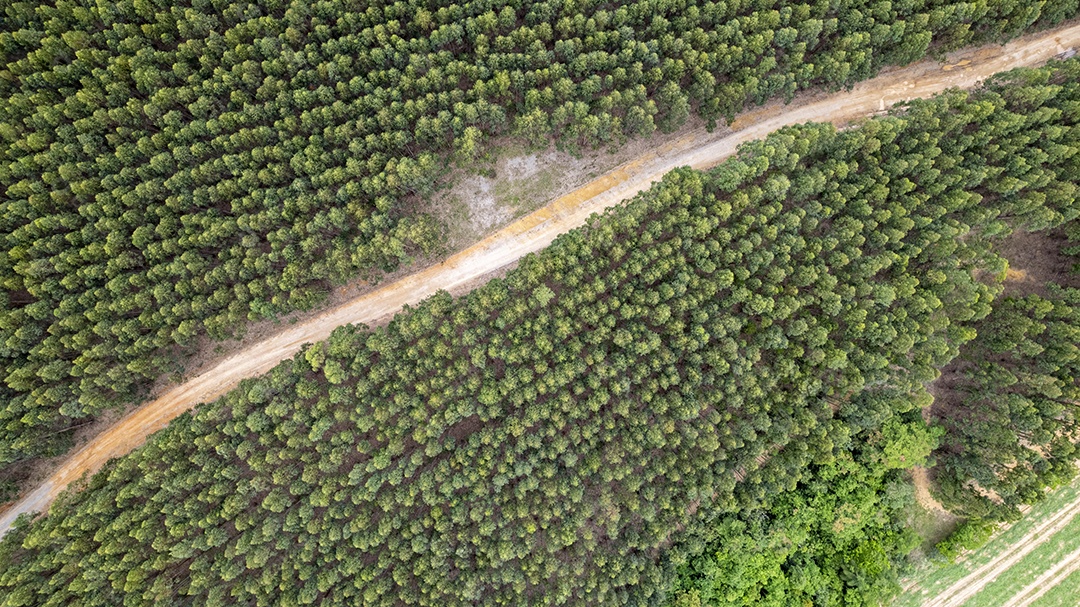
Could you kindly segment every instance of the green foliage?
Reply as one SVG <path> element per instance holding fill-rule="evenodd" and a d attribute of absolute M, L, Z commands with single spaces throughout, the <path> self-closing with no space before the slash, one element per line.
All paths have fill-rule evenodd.
<path fill-rule="evenodd" d="M 1014 520 L 1020 516 L 1019 506 L 1041 500 L 1047 488 L 1059 485 L 1074 476 L 1078 430 L 1076 407 L 1080 399 L 1080 291 L 1053 286 L 1046 298 L 1035 295 L 1002 300 L 988 317 L 976 326 L 979 336 L 964 349 L 961 375 L 950 388 L 957 394 L 956 401 L 937 413 L 949 434 L 937 457 L 939 464 L 937 474 L 944 504 L 967 515 L 990 520 Z"/>
<path fill-rule="evenodd" d="M 1075 0 L 1029 3 L 848 0 L 799 4 L 641 0 L 633 2 L 403 2 L 350 3 L 334 0 L 181 1 L 145 0 L 87 3 L 57 1 L 4 3 L 0 42 L 0 298 L 0 464 L 60 450 L 75 420 L 137 397 L 151 378 L 179 368 L 185 352 L 202 334 L 222 339 L 242 331 L 243 322 L 315 305 L 330 284 L 358 274 L 376 274 L 436 245 L 431 219 L 406 214 L 404 201 L 430 193 L 447 155 L 475 159 L 493 134 L 516 133 L 542 144 L 554 137 L 566 147 L 595 146 L 678 127 L 694 112 L 712 124 L 752 104 L 814 85 L 838 88 L 870 76 L 882 65 L 921 58 L 932 43 L 944 48 L 1016 35 L 1034 23 L 1055 23 L 1077 12 Z"/>
<path fill-rule="evenodd" d="M 976 271 L 1001 265 L 977 226 L 1045 221 L 1046 212 L 1029 200 L 1076 182 L 1073 108 L 1080 62 L 1014 75 L 1042 105 L 1035 111 L 994 88 L 914 103 L 904 113 L 842 132 L 827 124 L 783 129 L 707 174 L 680 168 L 637 199 L 590 220 L 508 274 L 457 300 L 441 293 L 374 332 L 346 326 L 268 373 L 170 425 L 138 451 L 114 461 L 81 492 L 63 495 L 47 516 L 0 543 L 0 591 L 11 605 L 227 604 L 511 605 L 705 603 L 721 598 L 736 604 L 877 604 L 895 589 L 895 562 L 915 541 L 894 522 L 908 500 L 895 469 L 923 457 L 935 436 L 920 420 L 924 383 L 972 337 L 967 325 L 983 320 L 998 289 L 974 278 Z"/>
<path fill-rule="evenodd" d="M 668 604 L 672 605 L 746 605 L 779 606 L 808 604 L 825 605 L 880 605 L 898 589 L 896 573 L 892 563 L 910 551 L 916 541 L 911 531 L 902 528 L 898 514 L 907 501 L 892 499 L 892 488 L 903 484 L 898 475 L 873 464 L 867 465 L 852 460 L 845 447 L 837 446 L 835 460 L 826 465 L 811 465 L 805 480 L 771 500 L 768 507 L 721 517 L 711 528 L 709 548 L 681 568 Z"/>
<path fill-rule="evenodd" d="M 888 419 L 882 426 L 881 430 L 870 437 L 869 445 L 881 450 L 876 457 L 877 462 L 887 469 L 908 469 L 925 461 L 937 445 L 939 440 L 945 431 L 940 427 L 927 427 L 921 420 L 903 421 L 896 417 Z"/>
<path fill-rule="evenodd" d="M 975 550 L 985 545 L 994 532 L 996 527 L 995 523 L 979 519 L 973 519 L 964 522 L 950 535 L 936 545 L 937 550 L 946 558 L 952 561 L 965 552 Z"/>

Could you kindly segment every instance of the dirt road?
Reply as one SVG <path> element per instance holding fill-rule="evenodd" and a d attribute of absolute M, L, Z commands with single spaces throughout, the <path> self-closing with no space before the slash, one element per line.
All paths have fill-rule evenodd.
<path fill-rule="evenodd" d="M 48 480 L 0 516 L 0 536 L 7 531 L 16 517 L 23 512 L 44 511 L 62 489 L 88 472 L 93 473 L 111 458 L 124 454 L 144 443 L 146 437 L 198 403 L 211 401 L 235 387 L 242 379 L 265 373 L 283 359 L 291 357 L 303 344 L 325 339 L 335 327 L 349 323 L 373 324 L 394 314 L 405 304 L 414 304 L 440 290 L 453 291 L 484 274 L 547 246 L 555 237 L 580 225 L 590 216 L 644 190 L 670 170 L 683 166 L 710 168 L 732 154 L 741 143 L 760 138 L 781 127 L 811 121 L 842 123 L 874 113 L 902 100 L 928 96 L 950 87 L 969 87 L 988 76 L 1012 67 L 1040 64 L 1069 47 L 1080 46 L 1080 26 L 1073 26 L 1019 39 L 1005 46 L 994 45 L 951 54 L 945 64 L 926 60 L 901 69 L 891 69 L 853 89 L 815 100 L 813 95 L 800 96 L 788 106 L 774 105 L 742 115 L 731 127 L 736 131 L 728 134 L 696 132 L 623 165 L 509 225 L 443 262 L 372 292 L 286 330 L 235 355 L 132 412 L 70 457 Z"/>
<path fill-rule="evenodd" d="M 1001 607 L 1029 607 L 1044 595 L 1080 568 L 1080 550 L 1076 550 L 1064 557 L 1057 563 L 1034 580 L 1006 602 Z"/>
<path fill-rule="evenodd" d="M 923 602 L 922 607 L 958 607 L 970 599 L 1001 574 L 1006 571 L 1071 522 L 1076 515 L 1080 513 L 1080 498 L 1078 498 L 1036 526 L 1008 549 L 997 555 L 991 560 L 970 573 L 936 596 Z M 1058 565 L 1063 568 L 1068 567 L 1074 561 L 1080 563 L 1080 554 L 1071 554 Z M 1012 599 L 1018 601 L 1032 592 L 1026 590 Z"/>

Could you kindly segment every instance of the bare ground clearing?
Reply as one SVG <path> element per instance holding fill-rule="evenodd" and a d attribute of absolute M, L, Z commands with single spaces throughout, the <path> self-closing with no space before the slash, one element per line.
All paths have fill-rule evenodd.
<path fill-rule="evenodd" d="M 1068 246 L 1066 236 L 1061 229 L 1033 233 L 1019 230 L 1004 239 L 998 252 L 1010 262 L 1004 285 L 1005 289 L 1004 294 L 1010 296 L 1025 296 L 1031 294 L 1047 296 L 1047 284 L 1054 282 L 1071 287 L 1080 287 L 1080 276 L 1071 272 L 1074 263 L 1072 259 L 1061 253 L 1062 248 Z"/>
<path fill-rule="evenodd" d="M 841 124 L 870 115 L 899 101 L 929 96 L 951 87 L 970 87 L 989 76 L 1013 67 L 1039 65 L 1068 48 L 1080 45 L 1080 26 L 1072 25 L 1018 39 L 1006 45 L 991 45 L 950 54 L 944 63 L 927 59 L 903 68 L 885 69 L 878 77 L 855 86 L 852 90 L 824 96 L 817 92 L 798 96 L 790 105 L 772 104 L 740 116 L 732 126 L 733 133 L 692 130 L 665 143 L 650 146 L 646 152 L 510 224 L 439 263 L 319 313 L 239 350 L 182 384 L 172 387 L 100 433 L 67 459 L 49 478 L 0 515 L 0 535 L 6 532 L 19 514 L 44 511 L 65 486 L 144 443 L 150 434 L 164 427 L 170 420 L 198 404 L 216 399 L 237 385 L 242 379 L 262 374 L 298 351 L 303 344 L 325 339 L 336 326 L 352 323 L 376 324 L 384 321 L 407 304 L 414 304 L 442 289 L 456 293 L 479 277 L 541 249 L 560 234 L 583 224 L 588 217 L 645 190 L 670 170 L 683 166 L 708 169 L 733 154 L 741 143 L 761 138 L 782 127 L 814 120 Z"/>
<path fill-rule="evenodd" d="M 932 495 L 930 490 L 931 482 L 926 468 L 921 466 L 916 466 L 911 469 L 912 480 L 914 487 L 916 500 L 919 505 L 936 516 L 942 517 L 951 522 L 955 522 L 960 519 L 946 510 Z"/>

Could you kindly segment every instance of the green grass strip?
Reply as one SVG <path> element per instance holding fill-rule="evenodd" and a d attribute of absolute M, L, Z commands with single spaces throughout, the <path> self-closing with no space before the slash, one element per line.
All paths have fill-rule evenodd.
<path fill-rule="evenodd" d="M 916 584 L 909 587 L 894 603 L 895 607 L 919 607 L 926 600 L 949 588 L 953 584 L 992 560 L 999 554 L 1007 550 L 1023 538 L 1037 526 L 1051 517 L 1074 500 L 1080 495 L 1080 478 L 1052 493 L 1047 499 L 1033 507 L 1024 518 L 992 539 L 986 546 L 956 563 L 940 566 L 931 560 L 915 574 Z M 1058 533 L 1076 533 L 1076 525 L 1080 524 L 1075 521 Z M 1026 556 L 1022 563 L 1035 554 L 1040 553 L 1041 548 Z M 1052 544 L 1053 540 L 1048 540 L 1048 545 Z"/>

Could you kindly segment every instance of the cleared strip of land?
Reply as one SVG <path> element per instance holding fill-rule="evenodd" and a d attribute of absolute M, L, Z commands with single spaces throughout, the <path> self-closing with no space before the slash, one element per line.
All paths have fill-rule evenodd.
<path fill-rule="evenodd" d="M 1080 511 L 1080 496 L 1040 523 L 1007 549 L 998 554 L 990 561 L 956 582 L 943 592 L 923 603 L 923 607 L 958 607 L 973 598 L 989 584 L 1013 567 L 1018 565 L 1025 557 L 1041 546 L 1070 524 Z M 1080 551 L 1075 551 L 1049 570 L 1036 581 L 1040 584 L 1024 589 L 1010 600 L 1008 604 L 1017 607 L 1031 605 L 1023 599 L 1029 598 L 1034 601 L 1053 585 L 1047 586 L 1043 592 L 1038 592 L 1040 585 L 1049 582 L 1051 577 L 1060 582 L 1067 574 L 1057 578 L 1052 575 L 1066 568 L 1074 561 L 1080 562 Z"/>
<path fill-rule="evenodd" d="M 1051 589 L 1056 586 L 1080 567 L 1080 549 L 1072 552 L 1026 586 L 1001 607 L 1028 607 L 1043 596 Z"/>
<path fill-rule="evenodd" d="M 138 408 L 74 453 L 50 478 L 0 516 L 0 536 L 7 531 L 17 516 L 27 512 L 43 511 L 68 484 L 144 443 L 150 434 L 164 427 L 170 420 L 202 402 L 212 401 L 238 385 L 241 380 L 264 373 L 283 360 L 295 354 L 304 344 L 325 339 L 336 326 L 352 323 L 375 324 L 389 317 L 406 305 L 416 303 L 440 290 L 459 291 L 477 278 L 547 246 L 559 235 L 583 224 L 588 217 L 635 195 L 676 167 L 710 168 L 734 153 L 740 144 L 760 138 L 784 126 L 810 121 L 842 123 L 877 112 L 899 101 L 932 95 L 951 87 L 970 87 L 989 76 L 1014 67 L 1039 65 L 1070 47 L 1080 46 L 1080 26 L 1074 25 L 1015 40 L 1004 46 L 993 45 L 951 54 L 944 63 L 924 60 L 901 69 L 890 69 L 848 91 L 827 96 L 803 95 L 787 106 L 775 105 L 739 116 L 731 134 L 696 132 L 639 157 L 509 225 L 441 263 L 418 272 L 287 329 L 228 358 L 211 369 Z"/>
<path fill-rule="evenodd" d="M 1080 574 L 1075 571 L 1067 576 L 1054 586 L 1047 589 L 1045 593 L 1034 602 L 1032 603 L 1032 607 L 1075 607 L 1077 600 L 1077 596 L 1080 595 Z"/>
<path fill-rule="evenodd" d="M 984 547 L 955 563 L 943 566 L 928 563 L 906 583 L 904 593 L 892 603 L 897 607 L 1002 607 L 1007 601 L 1024 599 L 1021 589 L 1056 564 L 1063 563 L 1058 571 L 1071 566 L 1072 553 L 1080 548 L 1080 477 L 1057 489 L 1044 500 L 1030 508 L 1021 520 L 1000 532 Z M 1047 586 L 1047 591 L 1032 599 L 1032 607 L 1053 606 L 1060 592 L 1056 588 Z M 1080 577 L 1061 574 L 1053 579 L 1064 586 L 1080 584 Z M 1075 599 L 1065 603 L 1075 605 Z"/>

